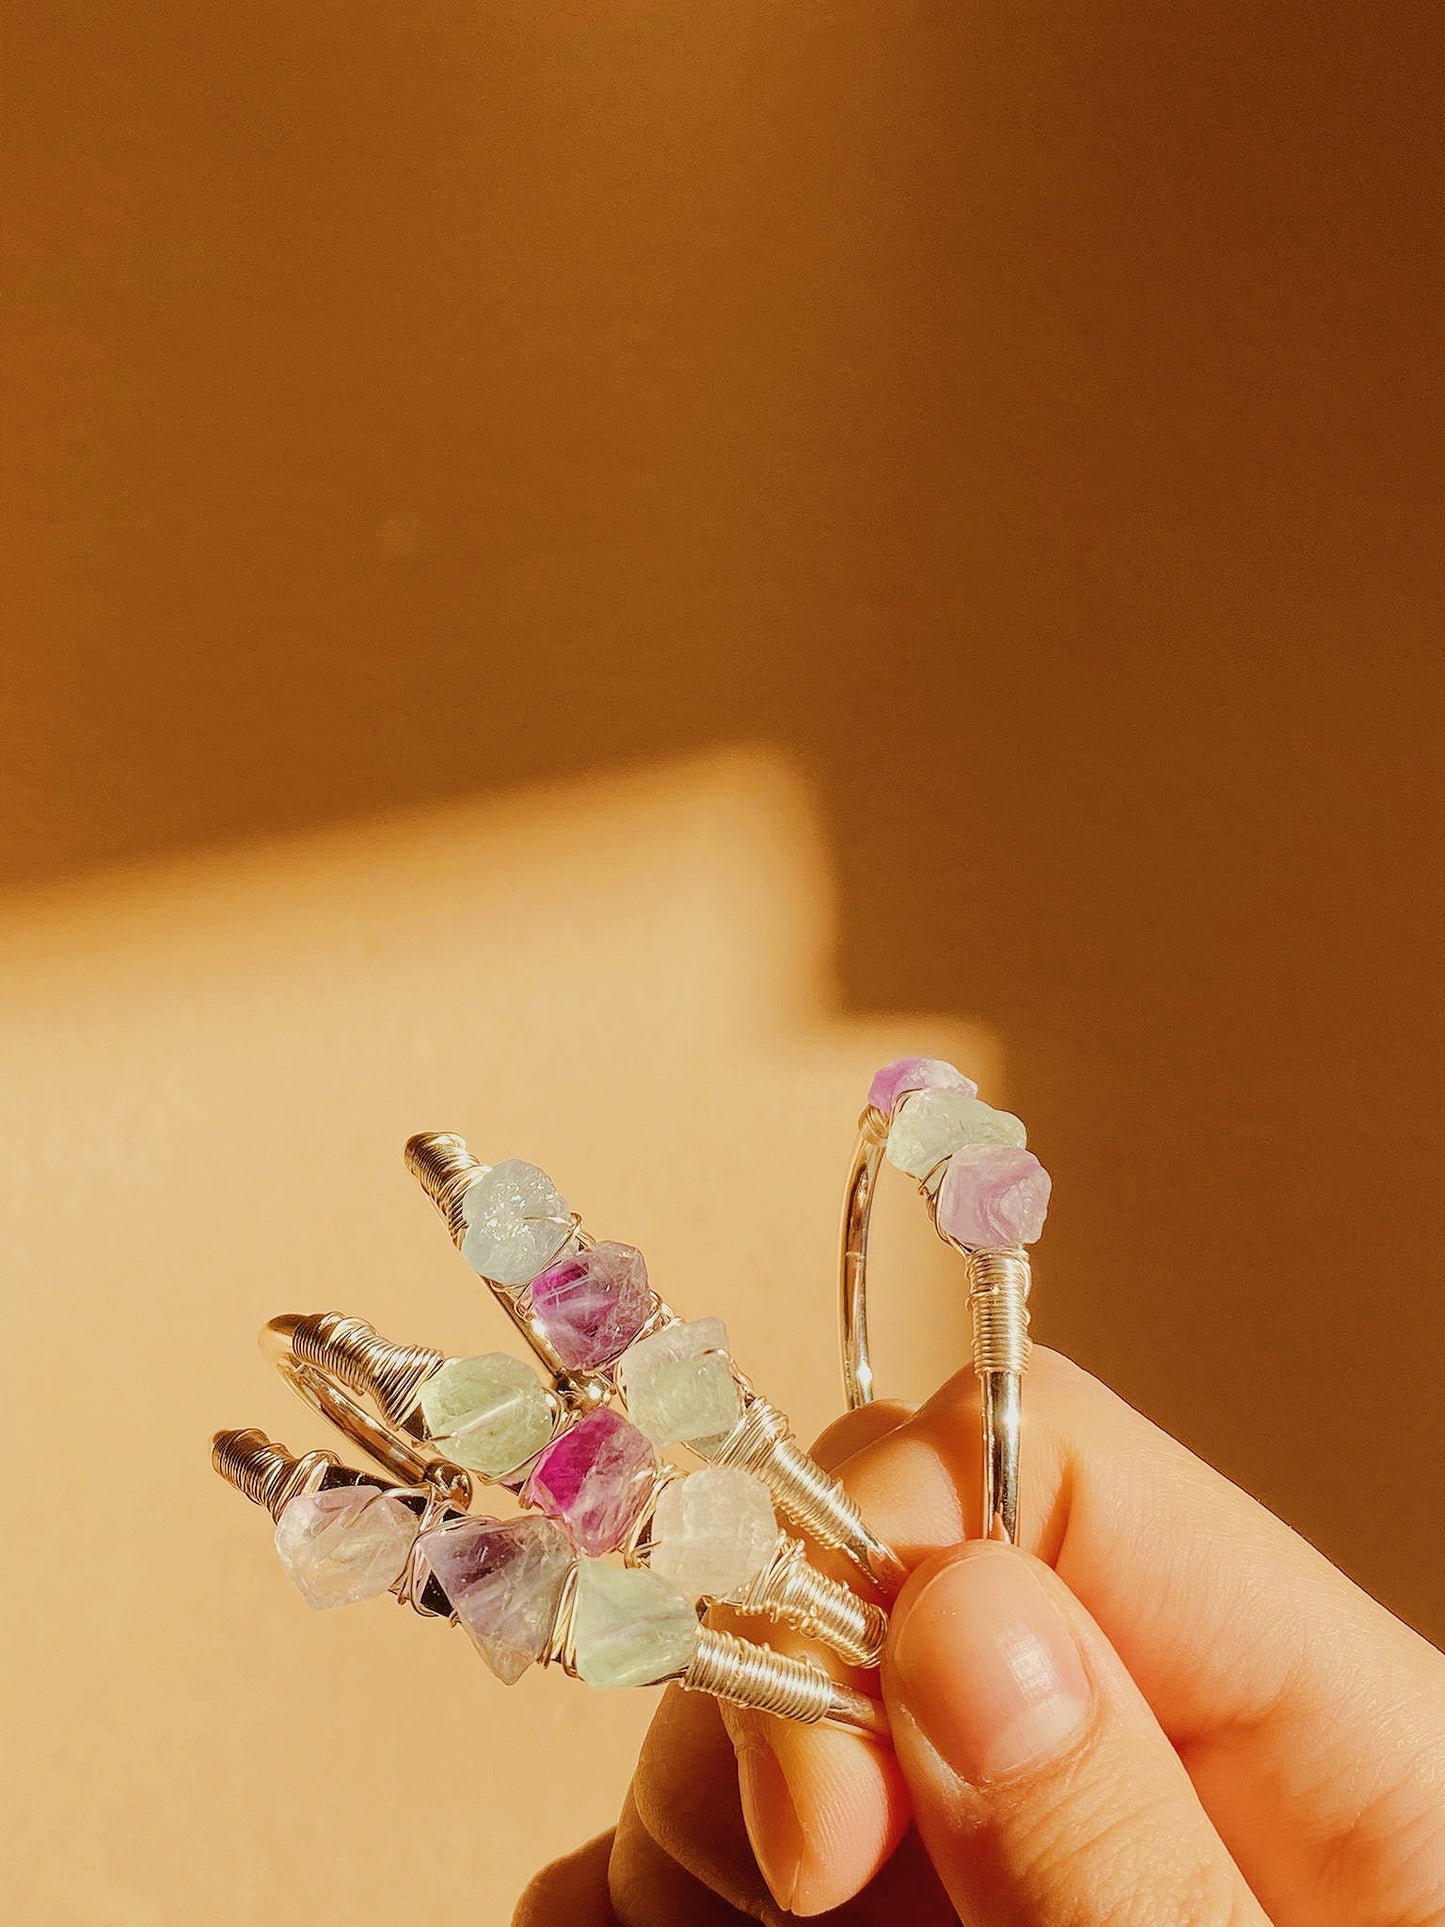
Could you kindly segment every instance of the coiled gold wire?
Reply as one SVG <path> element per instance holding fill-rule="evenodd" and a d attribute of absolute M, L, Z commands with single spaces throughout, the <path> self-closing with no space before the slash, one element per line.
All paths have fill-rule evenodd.
<path fill-rule="evenodd" d="M 1031 1351 L 1028 1302 L 1032 1273 L 1027 1255 L 1021 1248 L 974 1251 L 968 1258 L 970 1292 L 968 1301 L 973 1327 L 974 1370 L 980 1374 L 992 1372 L 1022 1373 L 1026 1369 Z"/>

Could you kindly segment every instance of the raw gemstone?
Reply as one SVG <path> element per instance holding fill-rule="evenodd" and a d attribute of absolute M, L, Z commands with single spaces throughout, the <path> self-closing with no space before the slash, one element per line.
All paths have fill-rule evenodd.
<path fill-rule="evenodd" d="M 384 1594 L 400 1577 L 417 1534 L 417 1518 L 403 1502 L 373 1485 L 361 1484 L 296 1495 L 282 1510 L 275 1529 L 275 1546 L 285 1570 L 310 1607 L 325 1610 Z"/>
<path fill-rule="evenodd" d="M 577 1545 L 588 1554 L 599 1554 L 619 1546 L 649 1493 L 655 1460 L 651 1446 L 641 1432 L 618 1413 L 602 1406 L 557 1436 L 538 1459 L 524 1491 L 527 1502 L 564 1523 Z"/>
<path fill-rule="evenodd" d="M 996 1145 L 967 1145 L 951 1157 L 938 1194 L 936 1220 L 940 1232 L 960 1245 L 987 1249 L 1002 1248 L 1035 1242 L 1042 1231 L 1051 1189 L 1051 1180 L 1035 1155 L 1017 1146 Z"/>
<path fill-rule="evenodd" d="M 503 1477 L 531 1459 L 550 1439 L 553 1413 L 544 1387 L 531 1367 L 507 1354 L 495 1353 L 464 1359 L 449 1359 L 422 1387 L 419 1403 L 429 1435 L 454 1463 L 493 1478 Z"/>
<path fill-rule="evenodd" d="M 574 1615 L 574 1650 L 579 1677 L 597 1687 L 637 1686 L 653 1683 L 682 1671 L 694 1657 L 699 1626 L 694 1606 L 658 1575 L 645 1569 L 614 1566 L 586 1559 L 579 1564 Z"/>
<path fill-rule="evenodd" d="M 539 1167 L 517 1160 L 507 1160 L 493 1167 L 471 1184 L 462 1197 L 462 1214 L 467 1227 L 461 1249 L 466 1261 L 484 1278 L 509 1287 L 522 1286 L 575 1242 L 569 1206 Z"/>
<path fill-rule="evenodd" d="M 633 1344 L 624 1355 L 619 1369 L 622 1391 L 635 1424 L 659 1446 L 680 1442 L 695 1445 L 725 1436 L 735 1425 L 742 1411 L 741 1393 L 728 1360 L 726 1331 L 721 1319 L 708 1318 L 694 1321 L 678 1321 Z"/>
<path fill-rule="evenodd" d="M 579 1251 L 547 1269 L 531 1283 L 531 1308 L 564 1366 L 573 1369 L 590 1369 L 613 1360 L 626 1348 L 651 1315 L 655 1304 L 641 1252 L 625 1244 L 604 1242 Z"/>
<path fill-rule="evenodd" d="M 514 1683 L 548 1649 L 564 1585 L 576 1554 L 561 1529 L 546 1519 L 531 1517 L 502 1522 L 476 1515 L 453 1527 L 428 1531 L 419 1542 L 419 1553 L 445 1593 L 458 1619 L 493 1672 L 506 1684 Z"/>
<path fill-rule="evenodd" d="M 923 1181 L 943 1162 L 965 1144 L 999 1143 L 1021 1147 L 1027 1142 L 1024 1124 L 1013 1115 L 994 1108 L 964 1092 L 928 1089 L 907 1096 L 895 1111 L 885 1153 L 895 1167 Z"/>
<path fill-rule="evenodd" d="M 668 1483 L 660 1496 L 651 1525 L 653 1545 L 649 1564 L 684 1596 L 695 1599 L 704 1595 L 723 1598 L 746 1585 L 771 1558 L 780 1537 L 769 1491 L 757 1478 L 735 1466 L 708 1466 Z"/>
<path fill-rule="evenodd" d="M 918 1057 L 900 1058 L 881 1068 L 875 1075 L 869 1088 L 868 1104 L 890 1117 L 899 1099 L 907 1093 L 923 1089 L 943 1089 L 957 1091 L 970 1097 L 977 1096 L 977 1085 L 945 1061 Z"/>

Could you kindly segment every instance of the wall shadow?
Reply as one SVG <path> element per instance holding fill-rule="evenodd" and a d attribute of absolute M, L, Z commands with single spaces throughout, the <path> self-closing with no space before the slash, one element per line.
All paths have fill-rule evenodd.
<path fill-rule="evenodd" d="M 1007 1039 L 1011 1089 L 1060 1179 L 1047 1265 L 1071 1284 L 1040 1326 L 1249 1484 L 1437 1638 L 1445 1624 L 1423 1546 L 1438 1540 L 1445 1320 L 1438 1303 L 1440 702 L 1438 206 L 1442 165 L 1430 95 L 1441 17 L 1202 4 L 1124 9 L 910 6 L 795 18 L 752 0 L 720 11 L 488 2 L 97 14 L 21 0 L 11 87 L 24 140 L 10 423 L 12 590 L 0 879 L 17 890 L 138 860 L 746 741 L 784 749 L 819 797 L 842 888 L 838 974 L 849 1011 L 977 1016 Z"/>

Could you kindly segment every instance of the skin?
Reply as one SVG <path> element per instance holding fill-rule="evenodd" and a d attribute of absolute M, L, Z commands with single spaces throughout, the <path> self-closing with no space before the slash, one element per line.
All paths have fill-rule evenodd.
<path fill-rule="evenodd" d="M 972 1373 L 958 1375 L 919 1410 L 874 1405 L 830 1427 L 818 1447 L 913 1570 L 896 1606 L 880 1678 L 896 1744 L 892 1750 L 840 1731 L 795 1726 L 670 1689 L 652 1726 L 617 1829 L 538 1876 L 522 1900 L 513 1927 L 656 1927 L 685 1920 L 698 1926 L 823 1915 L 843 1922 L 1028 1927 L 1445 1927 L 1445 1659 L 1257 1504 L 1059 1355 L 1037 1351 L 1031 1368 L 1022 1496 L 1026 1551 L 977 1543 L 979 1397 Z M 1081 1723 L 1035 1756 L 1003 1773 L 955 1771 L 936 1735 L 977 1726 L 980 1668 L 953 1662 L 948 1635 L 968 1606 L 1019 1580 L 1077 1654 L 1086 1693 Z"/>

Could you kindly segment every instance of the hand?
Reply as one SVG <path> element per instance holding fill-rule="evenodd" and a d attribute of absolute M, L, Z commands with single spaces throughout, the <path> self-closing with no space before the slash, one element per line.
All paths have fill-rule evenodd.
<path fill-rule="evenodd" d="M 979 1437 L 977 1382 L 962 1373 L 917 1412 L 875 1405 L 838 1422 L 820 1443 L 876 1527 L 916 1568 L 898 1601 L 881 1675 L 896 1751 L 835 1730 L 797 1727 L 671 1690 L 656 1717 L 617 1831 L 538 1877 L 522 1902 L 514 1927 L 629 1927 L 769 1921 L 839 1909 L 840 1921 L 981 1927 L 1368 1927 L 1445 1925 L 1445 1658 L 1376 1604 L 1281 1523 L 1064 1359 L 1040 1350 L 1029 1376 L 1022 1502 L 1030 1553 L 976 1541 Z"/>

